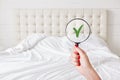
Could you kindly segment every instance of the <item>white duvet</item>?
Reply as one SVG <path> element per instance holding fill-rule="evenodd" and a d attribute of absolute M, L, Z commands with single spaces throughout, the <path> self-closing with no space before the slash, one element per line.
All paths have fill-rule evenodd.
<path fill-rule="evenodd" d="M 72 64 L 70 60 L 70 57 L 74 43 L 70 42 L 66 37 L 50 37 L 40 34 L 34 34 L 30 36 L 29 36 L 24 40 L 16 46 L 12 48 L 7 49 L 7 50 L 0 52 L 0 80 L 86 80 L 76 69 Z M 102 79 L 103 80 L 119 80 L 120 78 L 120 61 L 119 57 L 112 53 L 107 46 L 107 45 L 103 40 L 98 37 L 94 35 L 92 35 L 87 41 L 81 44 L 80 43 L 80 47 L 86 51 L 91 63 L 98 73 Z"/>

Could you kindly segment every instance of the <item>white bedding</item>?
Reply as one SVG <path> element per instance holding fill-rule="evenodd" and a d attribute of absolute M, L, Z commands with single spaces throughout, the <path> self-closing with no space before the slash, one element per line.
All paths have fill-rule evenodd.
<path fill-rule="evenodd" d="M 50 37 L 40 34 L 34 34 L 28 37 L 16 46 L 12 48 L 10 48 L 4 51 L 0 52 L 0 80 L 85 80 L 85 79 L 76 69 L 72 64 L 70 60 L 70 54 L 71 54 L 74 43 L 70 42 L 66 37 Z M 92 35 L 87 41 L 81 44 L 80 43 L 80 47 L 86 51 L 91 63 L 98 73 L 102 79 L 103 80 L 116 80 L 120 79 L 120 61 L 119 57 L 112 53 L 107 46 L 107 44 L 102 40 L 98 37 L 94 35 Z"/>

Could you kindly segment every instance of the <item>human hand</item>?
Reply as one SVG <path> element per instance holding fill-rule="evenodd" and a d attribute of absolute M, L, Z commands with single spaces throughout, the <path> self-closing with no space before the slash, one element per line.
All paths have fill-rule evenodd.
<path fill-rule="evenodd" d="M 76 67 L 80 73 L 84 76 L 89 80 L 100 80 L 100 77 L 99 76 L 92 66 L 87 55 L 85 51 L 78 47 L 74 47 L 73 52 L 71 56 L 72 62 Z"/>

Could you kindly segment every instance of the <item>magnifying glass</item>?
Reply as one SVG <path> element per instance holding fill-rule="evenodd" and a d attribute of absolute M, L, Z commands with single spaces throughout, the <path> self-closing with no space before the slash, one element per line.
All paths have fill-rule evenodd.
<path fill-rule="evenodd" d="M 67 38 L 71 41 L 74 42 L 76 47 L 80 46 L 78 45 L 84 42 L 90 37 L 91 31 L 90 24 L 89 26 L 88 22 L 81 18 L 75 18 L 71 20 L 67 23 L 65 31 L 66 33 Z"/>

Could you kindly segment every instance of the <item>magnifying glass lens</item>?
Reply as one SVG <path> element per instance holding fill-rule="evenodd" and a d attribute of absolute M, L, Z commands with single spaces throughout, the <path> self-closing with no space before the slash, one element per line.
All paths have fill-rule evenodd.
<path fill-rule="evenodd" d="M 66 34 L 69 40 L 71 40 L 73 42 L 78 43 L 78 44 L 83 42 L 87 40 L 89 38 L 91 31 L 89 24 L 84 20 L 79 18 L 74 18 L 76 19 L 72 19 L 67 25 L 66 30 Z"/>

